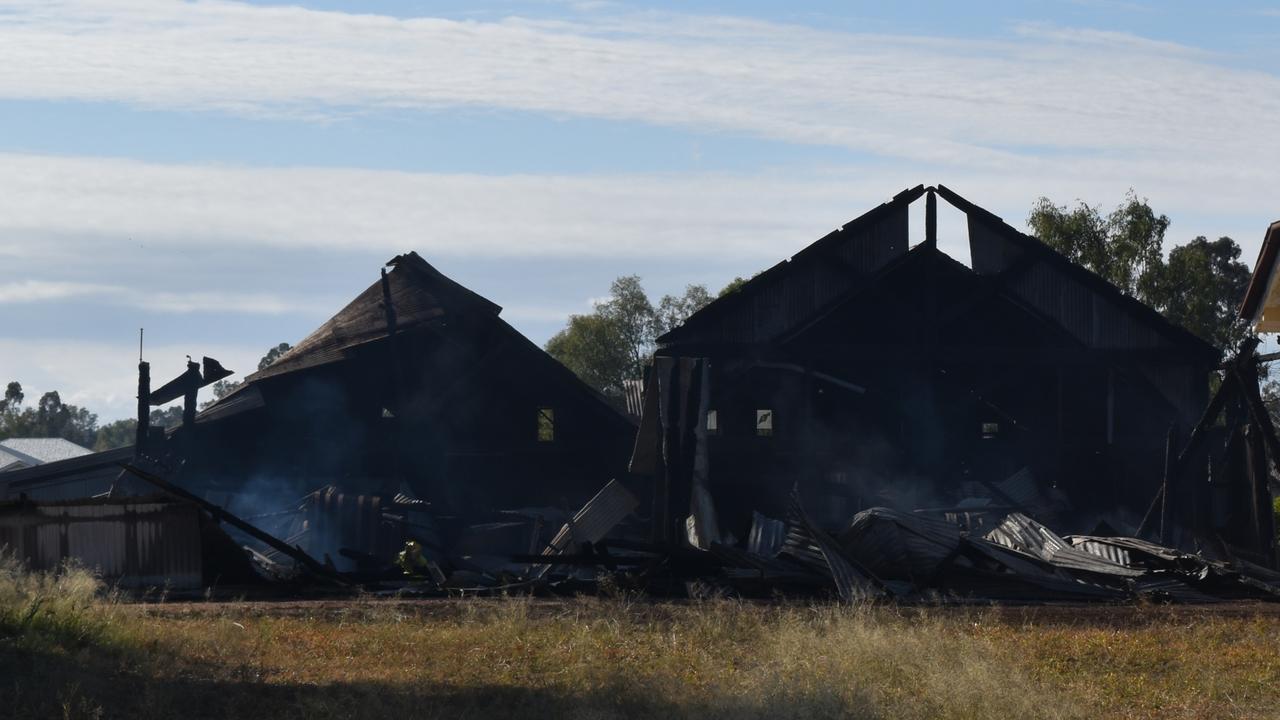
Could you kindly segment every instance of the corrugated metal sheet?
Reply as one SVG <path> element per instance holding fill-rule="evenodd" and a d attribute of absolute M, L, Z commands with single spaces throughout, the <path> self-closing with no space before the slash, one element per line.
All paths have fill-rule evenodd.
<path fill-rule="evenodd" d="M 640 418 L 643 414 L 643 408 L 644 386 L 643 380 L 637 379 L 623 380 L 623 386 L 625 397 L 625 404 L 627 414 L 636 418 Z"/>
<path fill-rule="evenodd" d="M 30 499 L 48 501 L 91 497 L 107 492 L 121 472 L 120 464 L 134 457 L 132 446 L 54 462 L 4 473 L 9 485 L 0 499 L 14 499 L 24 494 Z"/>
<path fill-rule="evenodd" d="M 265 406 L 265 401 L 256 383 L 242 386 L 232 393 L 221 399 L 215 404 L 199 413 L 196 418 L 196 422 L 208 422 L 222 419 Z"/>
<path fill-rule="evenodd" d="M 786 525 L 783 521 L 774 519 L 753 511 L 753 519 L 748 538 L 748 551 L 754 555 L 769 558 L 775 557 L 781 549 L 786 536 Z"/>
<path fill-rule="evenodd" d="M 1194 564 L 1201 564 L 1200 560 L 1180 551 L 1136 538 L 1123 537 L 1069 536 L 1067 540 L 1084 551 L 1104 556 L 1112 555 L 1117 556 L 1122 552 L 1127 559 L 1124 564 L 1142 564 L 1151 566 L 1170 567 L 1181 561 L 1188 561 Z"/>
<path fill-rule="evenodd" d="M 199 588 L 203 579 L 202 552 L 199 509 L 195 505 L 157 500 L 117 499 L 46 503 L 10 503 L 0 506 L 0 545 L 8 547 L 35 570 L 55 570 L 64 560 L 73 559 L 123 587 L 165 586 L 177 589 Z"/>
<path fill-rule="evenodd" d="M 383 498 L 376 495 L 343 494 L 331 485 L 310 494 L 304 501 L 303 510 L 305 535 L 303 539 L 305 549 L 315 557 L 323 557 L 326 552 L 335 555 L 343 548 L 351 548 L 379 556 L 389 556 L 400 539 L 398 531 L 383 522 Z"/>
<path fill-rule="evenodd" d="M 1128 566 L 1132 564 L 1130 554 L 1127 549 L 1110 544 L 1087 539 L 1077 540 L 1073 538 L 1072 541 L 1075 547 L 1081 550 L 1101 557 L 1118 564 Z"/>
<path fill-rule="evenodd" d="M 42 464 L 79 457 L 91 454 L 94 451 L 61 438 L 10 438 L 0 442 L 0 451 L 8 451 L 16 454 L 30 465 Z"/>
<path fill-rule="evenodd" d="M 576 514 L 571 522 L 564 525 L 551 542 L 544 554 L 564 551 L 571 543 L 598 542 L 611 530 L 637 507 L 640 502 L 617 480 L 612 480 L 603 488 Z"/>
<path fill-rule="evenodd" d="M 1038 557 L 1059 567 L 1103 574 L 1130 577 L 1140 576 L 1142 572 L 1076 548 L 1069 542 L 1034 520 L 1020 513 L 1010 513 L 1001 524 L 987 533 L 986 538 L 991 541 Z"/>
<path fill-rule="evenodd" d="M 893 580 L 905 580 L 924 585 L 931 582 L 943 564 L 957 553 L 961 540 L 961 527 L 950 522 L 882 507 L 876 507 L 859 512 L 839 540 L 850 554 L 880 578 Z"/>
<path fill-rule="evenodd" d="M 879 579 L 848 556 L 835 540 L 818 528 L 814 527 L 803 507 L 798 490 L 793 490 L 787 526 L 787 530 L 782 552 L 807 566 L 830 576 L 836 587 L 841 600 L 847 602 L 859 602 L 883 596 L 888 592 Z"/>
<path fill-rule="evenodd" d="M 639 502 L 617 479 L 611 481 L 603 488 L 576 513 L 572 520 L 561 528 L 541 554 L 545 556 L 561 554 L 571 550 L 578 543 L 588 542 L 596 543 L 639 506 Z M 543 577 L 549 570 L 551 565 L 536 565 L 531 568 L 530 577 Z"/>

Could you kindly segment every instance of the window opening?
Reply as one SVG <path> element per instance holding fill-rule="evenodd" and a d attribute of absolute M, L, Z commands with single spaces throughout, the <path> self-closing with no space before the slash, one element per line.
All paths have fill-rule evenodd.
<path fill-rule="evenodd" d="M 769 436 L 773 435 L 773 412 L 769 409 L 757 409 L 756 414 L 756 434 L 759 436 Z"/>
<path fill-rule="evenodd" d="M 537 414 L 537 438 L 539 442 L 553 442 L 555 439 L 555 419 L 554 408 L 548 407 L 539 407 Z"/>

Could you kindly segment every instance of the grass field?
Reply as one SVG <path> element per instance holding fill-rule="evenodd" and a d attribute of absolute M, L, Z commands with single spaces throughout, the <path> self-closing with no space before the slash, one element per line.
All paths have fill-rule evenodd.
<path fill-rule="evenodd" d="M 1273 606 L 1066 608 L 846 608 L 808 604 L 664 603 L 636 599 L 315 602 L 130 605 L 112 600 L 86 572 L 69 572 L 56 577 L 24 573 L 10 563 L 0 565 L 0 717 L 173 717 L 196 718 L 502 717 L 895 718 L 1160 718 L 1275 717 L 1280 704 L 1280 616 Z"/>

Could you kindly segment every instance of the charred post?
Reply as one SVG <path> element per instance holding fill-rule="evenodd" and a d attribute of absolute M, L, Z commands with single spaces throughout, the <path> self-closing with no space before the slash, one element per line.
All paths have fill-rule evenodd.
<path fill-rule="evenodd" d="M 150 425 L 150 366 L 148 362 L 140 360 L 138 366 L 137 409 L 137 421 L 134 446 L 135 456 L 146 455 Z"/>
<path fill-rule="evenodd" d="M 197 408 L 197 401 L 198 391 L 202 383 L 202 377 L 200 373 L 200 364 L 189 359 L 187 363 L 187 370 L 183 377 L 185 378 L 183 392 L 184 403 L 183 407 L 182 426 L 185 432 L 190 432 L 194 425 Z"/>

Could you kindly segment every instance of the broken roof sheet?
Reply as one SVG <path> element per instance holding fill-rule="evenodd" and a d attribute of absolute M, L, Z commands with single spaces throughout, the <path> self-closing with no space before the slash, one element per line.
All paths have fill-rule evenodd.
<path fill-rule="evenodd" d="M 1142 576 L 1143 571 L 1130 568 L 1111 559 L 1079 549 L 1042 524 L 1023 514 L 1015 512 L 1010 514 L 996 527 L 986 534 L 986 538 L 991 541 L 1035 556 L 1058 567 L 1101 574 L 1128 577 Z"/>

